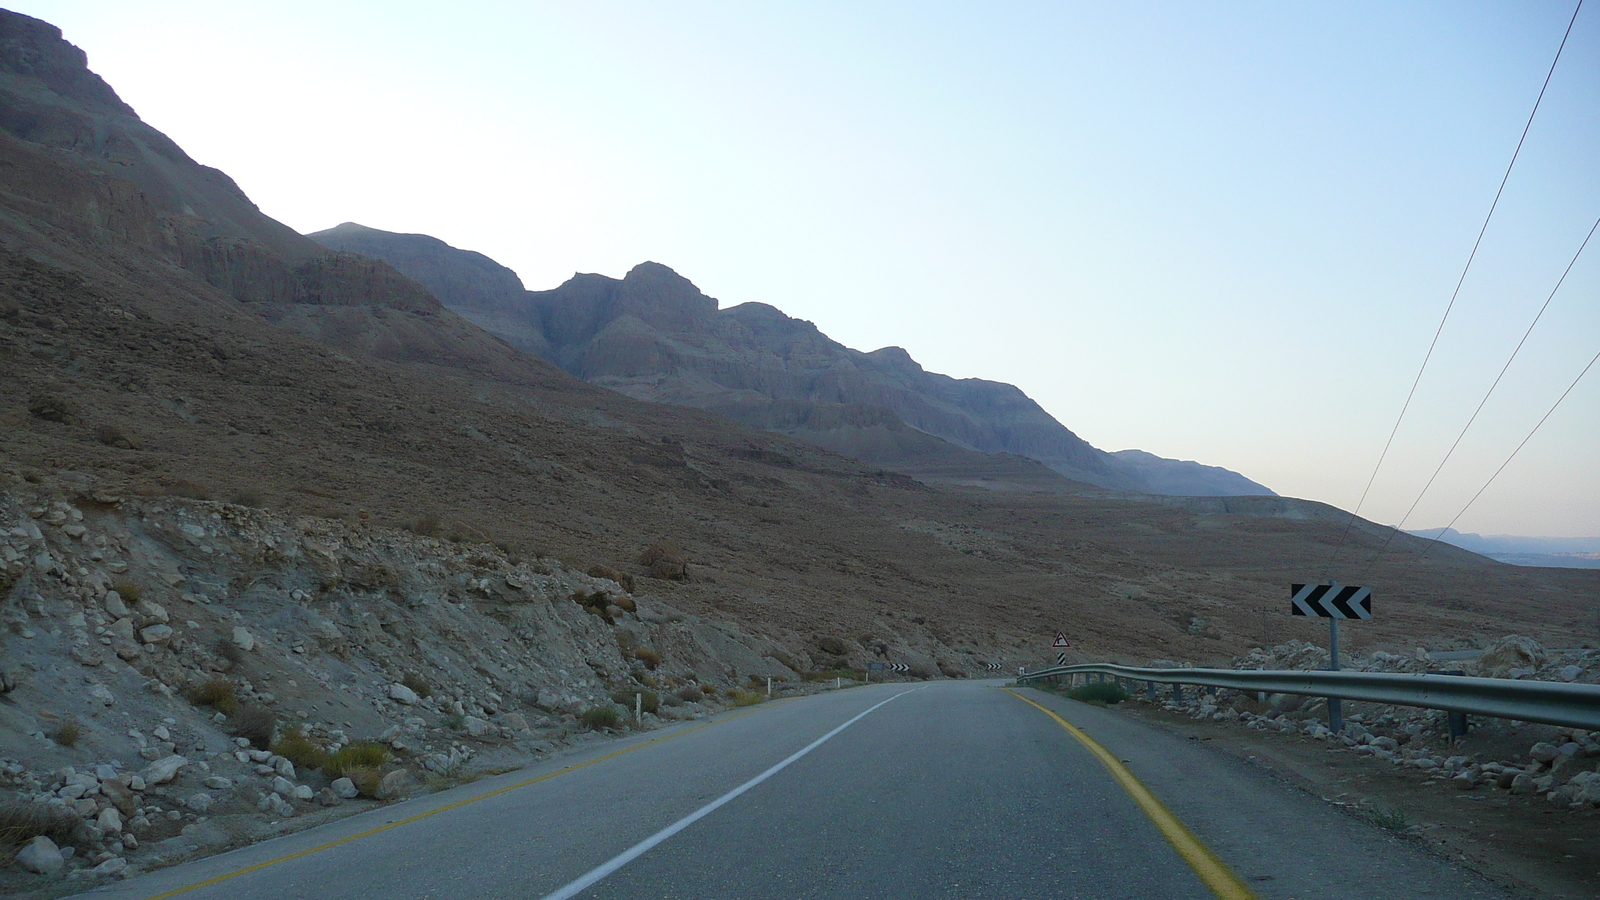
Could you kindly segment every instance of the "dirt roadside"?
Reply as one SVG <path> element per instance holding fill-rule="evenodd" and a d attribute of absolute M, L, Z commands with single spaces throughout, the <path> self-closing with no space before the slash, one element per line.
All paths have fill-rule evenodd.
<path fill-rule="evenodd" d="M 1193 719 L 1140 701 L 1111 707 L 1146 723 L 1237 757 L 1356 816 L 1385 822 L 1407 839 L 1514 890 L 1545 898 L 1600 898 L 1600 809 L 1569 810 L 1535 795 L 1516 795 L 1484 785 L 1465 792 L 1418 769 L 1396 766 L 1310 737 L 1247 729 L 1234 722 Z M 1494 759 L 1508 746 L 1526 747 L 1545 738 L 1543 726 L 1494 723 L 1476 727 L 1452 752 Z"/>

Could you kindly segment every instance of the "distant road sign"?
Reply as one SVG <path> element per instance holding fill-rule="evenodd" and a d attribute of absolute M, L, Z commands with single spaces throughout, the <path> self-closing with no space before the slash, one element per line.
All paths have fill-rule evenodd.
<path fill-rule="evenodd" d="M 998 671 L 1003 667 L 999 664 L 993 663 L 983 663 L 982 665 L 984 669 L 992 671 Z"/>
<path fill-rule="evenodd" d="M 897 672 L 909 672 L 910 668 L 909 664 L 894 662 L 889 664 L 890 670 Z"/>
<path fill-rule="evenodd" d="M 870 671 L 881 671 L 885 669 L 885 663 L 873 662 L 868 663 L 867 669 Z"/>
<path fill-rule="evenodd" d="M 1368 619 L 1372 618 L 1371 603 L 1371 589 L 1366 587 L 1331 584 L 1292 584 L 1291 615 L 1351 619 Z"/>
<path fill-rule="evenodd" d="M 1053 643 L 1053 648 L 1068 648 L 1071 646 L 1064 632 L 1058 631 Z"/>

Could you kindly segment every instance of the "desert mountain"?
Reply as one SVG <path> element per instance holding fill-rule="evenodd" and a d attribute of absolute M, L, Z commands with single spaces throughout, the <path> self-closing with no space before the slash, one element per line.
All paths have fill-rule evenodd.
<path fill-rule="evenodd" d="M 639 580 L 638 593 L 778 640 L 798 666 L 823 665 L 839 654 L 877 645 L 957 661 L 999 648 L 1028 654 L 1035 638 L 1069 626 L 1085 653 L 1206 660 L 1238 651 L 1259 638 L 1261 609 L 1281 609 L 1285 587 L 1328 559 L 1348 517 L 1328 506 L 1273 497 L 1168 498 L 1160 502 L 1044 489 L 1060 477 L 1021 455 L 996 457 L 1016 475 L 1013 492 L 929 486 L 783 435 L 594 387 L 482 331 L 387 264 L 287 236 L 221 175 L 192 161 L 123 106 L 52 26 L 19 15 L 0 13 L 0 469 L 20 491 L 56 490 L 106 508 L 122 497 L 181 495 L 246 500 L 285 515 L 377 528 L 407 525 L 578 567 L 603 565 Z M 1088 471 L 1104 458 L 1045 419 L 1015 388 L 929 376 L 896 350 L 856 355 L 772 308 L 749 304 L 724 311 L 664 266 L 645 265 L 623 281 L 585 275 L 529 306 L 527 319 L 571 367 L 671 397 L 703 376 L 726 408 L 748 399 L 753 423 L 859 435 L 881 427 L 885 442 L 933 441 L 916 422 L 943 422 L 973 447 L 995 439 Z M 1554 634 L 1587 622 L 1581 600 L 1594 595 L 1594 573 L 1517 570 L 1445 546 L 1415 561 L 1421 542 L 1402 535 L 1369 574 L 1394 598 L 1384 618 L 1351 643 L 1500 630 L 1507 619 L 1531 616 Z M 386 580 L 335 578 L 305 603 L 343 607 L 396 591 Z M 640 554 L 667 540 L 680 547 L 693 578 L 655 579 Z M 1384 530 L 1359 521 L 1342 553 L 1359 561 L 1374 555 Z M 723 385 L 705 347 L 740 347 Z M 684 359 L 684 374 L 656 382 L 662 359 Z M 766 345 L 782 363 L 751 364 L 747 352 Z M 188 578 L 214 578 L 197 557 Z M 483 265 L 485 285 L 506 273 Z"/>
<path fill-rule="evenodd" d="M 864 461 L 924 477 L 950 469 L 941 442 L 985 454 L 1007 454 L 1040 462 L 1068 478 L 1109 489 L 1173 495 L 1273 495 L 1271 490 L 1227 469 L 1165 459 L 1139 450 L 1111 454 L 1095 449 L 1053 418 L 1015 386 L 979 379 L 957 379 L 925 370 L 901 347 L 858 352 L 830 339 L 811 322 L 792 318 L 769 305 L 751 302 L 724 309 L 671 269 L 656 263 L 641 263 L 620 280 L 580 274 L 553 290 L 526 292 L 514 273 L 480 254 L 456 249 L 432 237 L 387 232 L 347 223 L 309 236 L 327 247 L 381 258 L 431 289 L 447 306 L 518 347 L 548 359 L 576 376 L 641 399 L 708 409 L 749 426 L 780 432 Z"/>

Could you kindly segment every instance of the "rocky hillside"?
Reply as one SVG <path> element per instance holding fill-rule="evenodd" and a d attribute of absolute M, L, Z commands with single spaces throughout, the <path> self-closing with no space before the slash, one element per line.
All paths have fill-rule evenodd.
<path fill-rule="evenodd" d="M 779 432 L 901 472 L 944 452 L 930 445 L 929 437 L 984 454 L 1008 454 L 1036 460 L 1070 479 L 1110 489 L 1174 495 L 1272 495 L 1271 490 L 1227 469 L 1165 459 L 1135 450 L 1109 455 L 1082 441 L 1013 385 L 927 372 L 898 346 L 864 353 L 832 341 L 811 322 L 795 319 L 764 303 L 746 303 L 724 309 L 671 269 L 656 263 L 641 263 L 620 280 L 580 274 L 554 290 L 525 292 L 513 273 L 480 254 L 456 249 L 428 236 L 397 234 L 347 223 L 309 236 L 327 247 L 377 256 L 429 287 L 447 306 L 518 347 L 554 362 L 570 373 L 637 398 L 709 409 L 746 425 Z"/>

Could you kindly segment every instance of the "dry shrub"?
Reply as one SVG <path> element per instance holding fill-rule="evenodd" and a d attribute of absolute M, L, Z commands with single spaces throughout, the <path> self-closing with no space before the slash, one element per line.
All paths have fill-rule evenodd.
<path fill-rule="evenodd" d="M 267 505 L 264 495 L 259 491 L 252 489 L 243 489 L 235 491 L 231 496 L 230 502 L 236 505 L 254 508 L 263 508 Z"/>
<path fill-rule="evenodd" d="M 637 610 L 637 604 L 631 597 L 627 596 L 613 597 L 611 602 L 628 613 L 635 613 Z"/>
<path fill-rule="evenodd" d="M 135 439 L 118 426 L 112 425 L 101 425 L 96 430 L 96 438 L 101 444 L 121 449 L 136 450 L 140 449 L 139 445 Z"/>
<path fill-rule="evenodd" d="M 82 409 L 77 402 L 62 393 L 51 392 L 30 397 L 28 408 L 30 415 L 36 418 L 65 424 L 77 421 Z"/>
<path fill-rule="evenodd" d="M 651 577 L 667 580 L 689 581 L 688 559 L 683 550 L 671 540 L 656 543 L 647 549 L 640 557 L 640 564 L 648 568 Z"/>
<path fill-rule="evenodd" d="M 382 743 L 366 741 L 351 743 L 328 756 L 322 767 L 324 772 L 333 778 L 346 777 L 356 780 L 355 772 L 369 770 L 376 773 L 392 758 L 391 750 Z M 358 789 L 361 783 L 357 782 Z"/>
<path fill-rule="evenodd" d="M 310 770 L 320 768 L 325 764 L 328 757 L 326 750 L 309 737 L 301 727 L 286 730 L 270 743 L 268 750 L 287 759 L 294 764 L 297 770 Z"/>
<path fill-rule="evenodd" d="M 76 745 L 82 734 L 81 726 L 76 719 L 68 717 L 50 735 L 53 740 L 62 747 L 71 748 Z"/>
<path fill-rule="evenodd" d="M 745 707 L 758 704 L 764 699 L 762 694 L 743 690 L 735 688 L 729 691 L 727 700 L 733 707 Z"/>
<path fill-rule="evenodd" d="M 580 723 L 591 730 L 601 730 L 615 727 L 620 724 L 621 716 L 613 706 L 601 706 L 589 709 L 582 714 L 579 719 Z"/>
<path fill-rule="evenodd" d="M 639 647 L 632 651 L 633 658 L 643 663 L 649 670 L 654 670 L 661 664 L 661 658 L 660 654 L 652 649 L 644 647 Z"/>
<path fill-rule="evenodd" d="M 235 686 L 229 679 L 219 677 L 210 679 L 192 688 L 188 693 L 188 697 L 192 703 L 198 706 L 209 706 L 226 715 L 232 716 L 238 712 L 240 707 Z"/>
<path fill-rule="evenodd" d="M 172 484 L 168 489 L 168 494 L 172 496 L 201 501 L 209 501 L 213 499 L 213 495 L 210 489 L 203 485 L 190 480 L 180 479 Z"/>
<path fill-rule="evenodd" d="M 142 590 L 137 583 L 126 580 L 118 580 L 111 585 L 111 589 L 117 592 L 122 599 L 128 603 L 136 603 L 142 598 Z"/>
<path fill-rule="evenodd" d="M 234 736 L 247 739 L 256 749 L 270 749 L 278 725 L 277 715 L 262 707 L 240 706 L 237 711 L 229 716 L 228 729 Z"/>
<path fill-rule="evenodd" d="M 596 564 L 588 569 L 587 574 L 592 577 L 613 580 L 626 592 L 632 593 L 634 589 L 634 580 L 631 574 L 618 571 L 610 567 Z"/>
<path fill-rule="evenodd" d="M 437 537 L 445 530 L 441 520 L 436 514 L 428 514 L 405 524 L 402 527 L 420 536 L 427 537 Z"/>
<path fill-rule="evenodd" d="M 431 684 L 422 676 L 416 673 L 408 673 L 402 678 L 400 683 L 414 692 L 420 698 L 427 698 L 431 696 L 432 692 Z"/>
<path fill-rule="evenodd" d="M 51 838 L 57 845 L 68 845 L 76 842 L 81 820 L 78 816 L 64 808 L 26 801 L 9 801 L 0 803 L 0 846 L 13 847 L 23 844 L 41 835 Z"/>
<path fill-rule="evenodd" d="M 383 773 L 380 768 L 373 766 L 353 766 L 343 771 L 342 775 L 334 777 L 346 777 L 350 779 L 361 796 L 369 798 L 376 798 L 382 781 Z"/>
<path fill-rule="evenodd" d="M 690 685 L 679 690 L 676 695 L 681 700 L 687 702 L 699 702 L 704 699 L 705 694 L 698 686 Z"/>
<path fill-rule="evenodd" d="M 612 694 L 613 701 L 629 709 L 634 707 L 637 698 L 643 712 L 653 714 L 659 711 L 661 704 L 661 698 L 656 692 L 648 690 L 636 691 L 625 689 L 619 689 Z"/>

